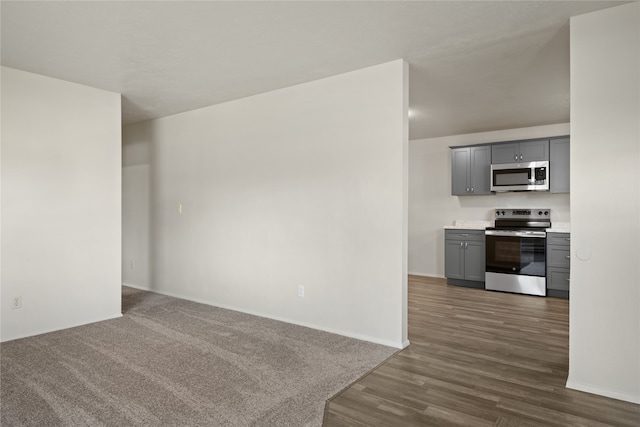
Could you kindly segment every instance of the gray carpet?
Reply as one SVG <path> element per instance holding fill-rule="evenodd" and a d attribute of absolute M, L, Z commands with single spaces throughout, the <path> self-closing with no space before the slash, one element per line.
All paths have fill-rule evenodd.
<path fill-rule="evenodd" d="M 0 409 L 2 426 L 316 426 L 322 425 L 323 408 L 327 399 L 393 354 L 395 349 L 272 320 L 124 287 L 121 318 L 0 344 Z"/>

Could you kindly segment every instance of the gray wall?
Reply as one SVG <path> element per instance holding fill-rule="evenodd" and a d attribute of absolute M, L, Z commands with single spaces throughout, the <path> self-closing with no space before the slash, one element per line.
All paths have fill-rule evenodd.
<path fill-rule="evenodd" d="M 570 370 L 567 386 L 640 404 L 640 118 L 640 12 L 638 2 L 571 18 L 571 207 L 572 237 L 570 331 Z"/>
<path fill-rule="evenodd" d="M 134 258 L 134 271 L 130 271 L 131 259 L 124 258 L 126 283 L 164 293 L 287 321 L 399 347 L 406 345 L 406 280 L 407 66 L 402 60 L 255 96 L 128 127 L 124 130 L 125 158 L 124 255 Z M 149 210 L 149 236 L 145 236 L 144 220 L 134 214 Z M 148 258 L 148 272 L 135 273 L 136 265 L 145 266 L 140 256 Z M 144 169 L 145 143 L 150 147 L 148 169 Z M 304 298 L 296 296 L 300 284 L 306 289 Z"/>
<path fill-rule="evenodd" d="M 5 341 L 120 316 L 121 300 L 120 270 L 121 232 L 121 126 L 120 95 L 51 78 L 2 67 L 2 255 L 1 262 L 2 318 L 1 339 Z M 22 309 L 11 309 L 13 297 L 22 297 Z"/>

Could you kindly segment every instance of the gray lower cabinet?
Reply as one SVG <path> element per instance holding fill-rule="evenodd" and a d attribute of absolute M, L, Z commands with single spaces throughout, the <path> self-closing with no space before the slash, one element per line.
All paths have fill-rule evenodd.
<path fill-rule="evenodd" d="M 570 283 L 570 233 L 547 233 L 547 296 L 565 298 L 569 299 Z"/>
<path fill-rule="evenodd" d="M 486 146 L 465 147 L 451 148 L 452 174 L 452 184 L 451 191 L 452 195 L 484 195 L 491 194 L 490 181 L 491 146 L 485 145 Z"/>
<path fill-rule="evenodd" d="M 492 145 L 491 160 L 492 164 L 499 164 L 540 161 L 549 160 L 549 139 L 540 139 L 536 140 L 522 141 L 510 143 L 500 143 Z"/>
<path fill-rule="evenodd" d="M 485 276 L 485 237 L 484 230 L 471 230 L 447 229 L 445 232 L 445 274 L 448 284 L 478 288 L 484 288 Z"/>
<path fill-rule="evenodd" d="M 570 193 L 570 137 L 564 137 L 562 138 L 554 138 L 550 140 L 550 159 L 549 170 L 550 192 L 553 193 Z"/>

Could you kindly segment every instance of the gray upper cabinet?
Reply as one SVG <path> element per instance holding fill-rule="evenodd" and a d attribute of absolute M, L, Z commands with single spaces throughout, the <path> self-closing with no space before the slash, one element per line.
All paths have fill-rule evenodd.
<path fill-rule="evenodd" d="M 482 195 L 491 194 L 490 183 L 491 146 L 486 145 L 482 146 L 451 148 L 452 172 L 452 195 Z"/>
<path fill-rule="evenodd" d="M 451 189 L 452 195 L 464 195 L 468 194 L 470 179 L 470 147 L 465 147 L 463 148 L 459 148 L 451 149 L 452 171 L 452 185 Z"/>
<path fill-rule="evenodd" d="M 503 144 L 492 145 L 492 160 L 494 164 L 514 163 L 519 156 L 520 152 L 519 143 L 507 143 Z"/>
<path fill-rule="evenodd" d="M 549 139 L 540 139 L 538 140 L 533 140 L 509 143 L 501 143 L 492 145 L 491 160 L 493 164 L 498 164 L 540 161 L 549 160 Z"/>
<path fill-rule="evenodd" d="M 550 193 L 566 193 L 570 192 L 570 137 L 564 137 L 562 138 L 555 138 L 550 140 L 550 160 L 549 169 Z"/>
<path fill-rule="evenodd" d="M 470 147 L 471 162 L 470 166 L 471 188 L 471 193 L 476 195 L 481 194 L 491 194 L 490 172 L 491 158 L 491 151 L 490 146 L 480 146 L 478 147 Z"/>

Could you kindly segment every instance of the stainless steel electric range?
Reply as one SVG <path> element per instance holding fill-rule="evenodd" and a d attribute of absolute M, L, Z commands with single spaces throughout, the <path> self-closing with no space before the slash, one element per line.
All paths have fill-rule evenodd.
<path fill-rule="evenodd" d="M 546 296 L 546 229 L 551 227 L 551 209 L 495 209 L 495 226 L 486 229 L 485 233 L 486 241 L 486 264 L 485 289 L 492 290 L 542 296 Z"/>

